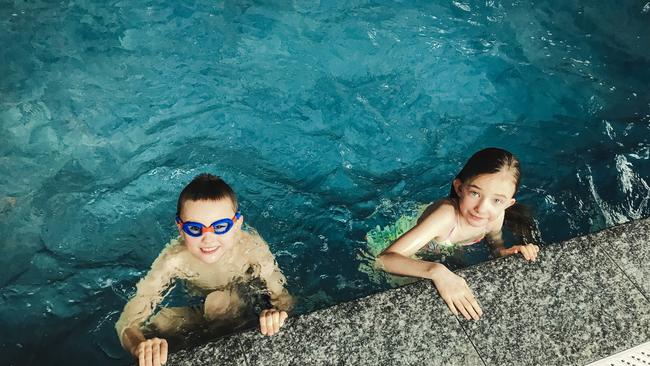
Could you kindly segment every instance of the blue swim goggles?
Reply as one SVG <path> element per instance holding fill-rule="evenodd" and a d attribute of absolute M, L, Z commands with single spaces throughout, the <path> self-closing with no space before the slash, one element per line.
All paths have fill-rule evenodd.
<path fill-rule="evenodd" d="M 183 222 L 178 215 L 175 220 L 178 227 L 184 231 L 187 235 L 194 237 L 198 237 L 202 236 L 205 232 L 212 232 L 217 235 L 222 235 L 227 233 L 233 227 L 235 222 L 241 217 L 241 214 L 238 210 L 235 215 L 232 219 L 226 218 L 218 220 L 214 222 L 207 227 L 201 223 L 189 221 L 187 222 Z"/>

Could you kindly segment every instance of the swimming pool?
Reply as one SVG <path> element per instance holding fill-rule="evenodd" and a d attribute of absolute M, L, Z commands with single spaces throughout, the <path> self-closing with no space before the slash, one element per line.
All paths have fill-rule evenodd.
<path fill-rule="evenodd" d="M 2 364 L 127 364 L 130 359 L 121 349 L 112 327 L 136 282 L 174 232 L 173 217 L 177 192 L 196 174 L 207 171 L 223 176 L 238 191 L 246 219 L 269 243 L 288 279 L 290 291 L 299 298 L 299 311 L 308 311 L 384 289 L 358 269 L 366 231 L 394 222 L 408 208 L 446 195 L 452 178 L 472 152 L 486 146 L 502 146 L 522 159 L 523 177 L 519 200 L 534 207 L 545 242 L 554 242 L 650 214 L 648 203 L 650 86 L 650 2 L 519 1 L 446 2 L 297 1 L 151 2 L 93 1 L 6 3 L 0 4 L 0 158 L 0 226 L 2 241 L 0 313 Z"/>

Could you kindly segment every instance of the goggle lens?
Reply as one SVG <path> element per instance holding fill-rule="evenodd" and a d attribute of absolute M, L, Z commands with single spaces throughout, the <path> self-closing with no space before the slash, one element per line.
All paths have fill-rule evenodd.
<path fill-rule="evenodd" d="M 224 234 L 230 230 L 234 223 L 229 219 L 225 219 L 223 220 L 219 220 L 222 222 L 216 222 L 212 224 L 213 229 L 214 227 L 214 232 L 217 234 Z M 228 220 L 227 223 L 223 221 Z"/>
<path fill-rule="evenodd" d="M 186 223 L 183 227 L 184 231 L 189 235 L 196 237 L 202 235 L 202 231 L 203 227 L 201 224 L 201 226 L 191 223 Z"/>

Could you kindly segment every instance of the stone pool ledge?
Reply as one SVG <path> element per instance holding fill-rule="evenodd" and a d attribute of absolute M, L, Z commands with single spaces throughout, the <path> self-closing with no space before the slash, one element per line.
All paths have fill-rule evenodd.
<path fill-rule="evenodd" d="M 478 321 L 470 321 L 451 315 L 429 281 L 422 281 L 290 319 L 279 335 L 265 338 L 253 329 L 189 350 L 180 351 L 170 356 L 169 365 L 483 365 L 584 365 L 630 348 L 650 340 L 650 218 L 629 223 L 586 236 L 543 247 L 537 262 L 528 263 L 519 257 L 501 258 L 459 271 L 474 291 L 484 311 L 484 316 Z"/>

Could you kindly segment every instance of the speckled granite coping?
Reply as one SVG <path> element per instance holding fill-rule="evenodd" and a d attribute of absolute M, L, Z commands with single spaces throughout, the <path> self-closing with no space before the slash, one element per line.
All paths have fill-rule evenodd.
<path fill-rule="evenodd" d="M 290 319 L 279 335 L 264 338 L 254 329 L 204 345 L 195 349 L 177 352 L 171 356 L 167 365 L 483 365 L 583 365 L 650 341 L 650 220 L 646 219 L 626 224 L 565 242 L 543 247 L 538 262 L 528 263 L 518 257 L 501 258 L 459 271 L 474 290 L 485 314 L 478 322 L 451 315 L 429 281 L 423 281 Z"/>

